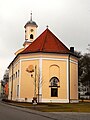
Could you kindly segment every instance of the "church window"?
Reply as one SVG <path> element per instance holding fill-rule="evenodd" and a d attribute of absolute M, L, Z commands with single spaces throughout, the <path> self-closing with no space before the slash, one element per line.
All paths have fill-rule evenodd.
<path fill-rule="evenodd" d="M 16 79 L 17 77 L 17 71 L 16 73 Z"/>
<path fill-rule="evenodd" d="M 31 29 L 30 31 L 33 32 L 35 30 Z"/>
<path fill-rule="evenodd" d="M 52 77 L 50 80 L 50 86 L 55 87 L 59 86 L 58 85 L 59 79 L 56 77 Z"/>
<path fill-rule="evenodd" d="M 52 77 L 50 80 L 50 86 L 48 87 L 51 87 L 51 97 L 58 97 L 58 87 L 61 87 L 57 84 L 59 83 L 59 79 L 56 77 Z"/>
<path fill-rule="evenodd" d="M 58 97 L 58 88 L 51 88 L 51 97 Z"/>
<path fill-rule="evenodd" d="M 30 39 L 33 39 L 33 34 L 31 34 L 30 37 Z"/>
<path fill-rule="evenodd" d="M 17 98 L 19 95 L 19 85 L 17 85 Z"/>
<path fill-rule="evenodd" d="M 13 79 L 15 79 L 15 74 L 13 74 Z"/>

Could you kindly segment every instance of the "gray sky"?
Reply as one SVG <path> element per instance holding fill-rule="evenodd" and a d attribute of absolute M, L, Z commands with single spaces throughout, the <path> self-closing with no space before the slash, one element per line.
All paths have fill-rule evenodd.
<path fill-rule="evenodd" d="M 35 21 L 38 25 L 38 32 L 37 36 L 41 34 L 46 28 L 46 25 L 49 25 L 49 29 L 69 48 L 70 46 L 74 46 L 75 48 L 75 50 L 80 51 L 83 53 L 89 52 L 86 49 L 90 43 L 90 0 L 0 0 L 0 78 L 1 80 L 3 75 L 5 71 L 5 70 L 10 63 L 13 59 L 15 57 L 14 54 L 20 47 L 21 49 L 24 42 L 24 26 L 26 22 L 30 19 L 30 13 L 32 10 L 33 16 L 33 21 Z"/>

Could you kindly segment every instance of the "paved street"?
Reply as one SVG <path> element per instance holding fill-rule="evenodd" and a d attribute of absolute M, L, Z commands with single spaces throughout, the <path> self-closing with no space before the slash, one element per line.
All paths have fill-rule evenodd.
<path fill-rule="evenodd" d="M 26 112 L 21 109 L 16 108 L 12 107 L 10 107 L 1 103 L 0 104 L 0 120 L 49 120 L 49 118 L 38 115 L 36 115 L 33 113 L 29 113 L 28 111 Z"/>
<path fill-rule="evenodd" d="M 3 103 L 0 103 L 0 120 L 90 120 L 90 113 L 64 113 L 60 112 L 54 113 L 56 112 L 52 113 L 38 112 L 39 111 L 30 110 L 25 108 L 21 108 L 13 106 L 7 105 Z"/>

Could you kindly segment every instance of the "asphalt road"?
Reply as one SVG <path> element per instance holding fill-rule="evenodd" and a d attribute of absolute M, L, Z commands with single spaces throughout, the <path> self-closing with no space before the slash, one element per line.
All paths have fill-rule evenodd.
<path fill-rule="evenodd" d="M 3 103 L 0 103 L 0 120 L 90 120 L 90 113 L 70 113 L 58 112 L 50 113 L 40 112 L 32 110 L 30 110 L 25 108 L 21 108 L 13 106 L 7 105 Z"/>

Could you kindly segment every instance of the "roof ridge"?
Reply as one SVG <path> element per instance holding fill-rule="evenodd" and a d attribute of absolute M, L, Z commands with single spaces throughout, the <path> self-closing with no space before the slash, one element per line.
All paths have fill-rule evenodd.
<path fill-rule="evenodd" d="M 57 42 L 56 38 L 55 39 L 56 44 L 57 44 L 58 48 L 59 49 L 59 44 Z M 54 36 L 55 37 L 55 36 Z"/>
<path fill-rule="evenodd" d="M 43 32 L 46 32 L 46 35 L 43 41 L 43 43 L 40 48 L 40 51 L 43 51 L 46 40 L 47 36 L 47 29 Z"/>
<path fill-rule="evenodd" d="M 46 31 L 46 35 L 43 45 L 42 50 L 44 50 L 44 46 L 47 39 L 46 40 L 47 36 L 47 32 L 49 31 Z M 47 28 L 46 30 L 48 30 Z"/>
<path fill-rule="evenodd" d="M 64 42 L 60 42 L 62 41 L 57 38 L 59 37 L 56 37 L 49 29 L 49 31 L 53 36 L 55 39 L 54 39 L 57 44 L 56 45 L 58 46 L 58 50 L 60 48 L 60 44 L 58 44 L 58 42 L 62 44 L 68 51 L 69 49 L 62 43 Z"/>
<path fill-rule="evenodd" d="M 59 49 L 60 45 L 57 43 L 57 39 L 59 43 L 60 42 L 68 51 L 69 49 L 63 44 L 64 43 L 60 41 L 62 40 L 60 40 L 52 33 L 53 34 L 55 38 L 55 42 L 56 42 Z"/>

